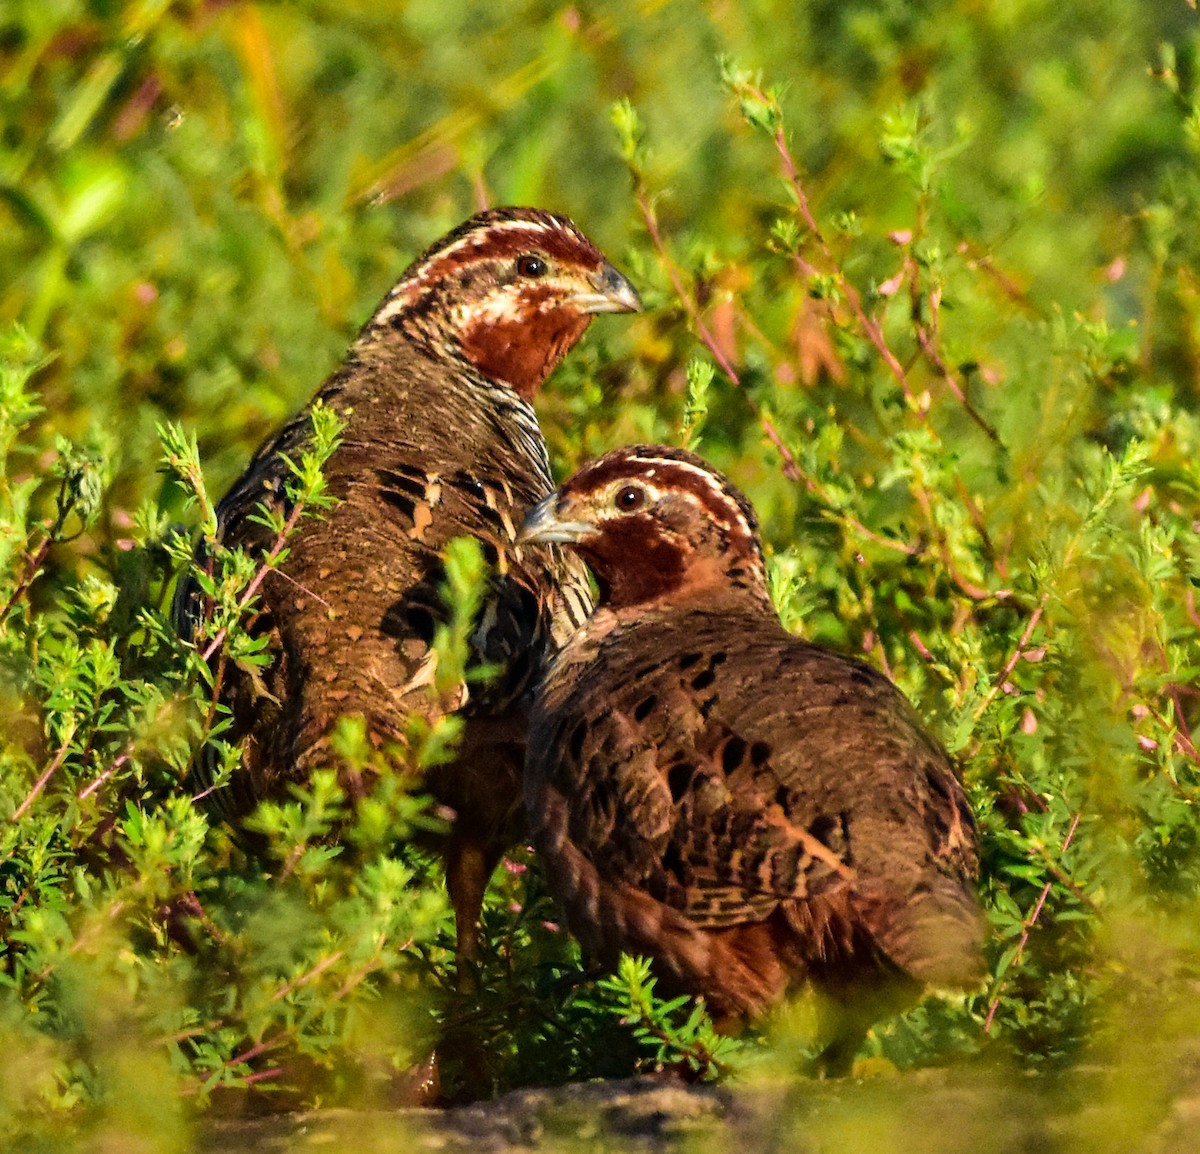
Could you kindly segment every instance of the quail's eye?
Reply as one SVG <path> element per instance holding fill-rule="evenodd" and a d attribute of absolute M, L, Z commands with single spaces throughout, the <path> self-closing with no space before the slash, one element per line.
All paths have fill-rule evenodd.
<path fill-rule="evenodd" d="M 641 507 L 645 502 L 646 496 L 645 492 L 641 487 L 633 485 L 626 485 L 617 492 L 614 499 L 614 504 L 616 508 L 624 512 L 631 512 Z"/>
<path fill-rule="evenodd" d="M 516 271 L 519 276 L 530 279 L 540 278 L 548 271 L 546 261 L 536 254 L 523 254 L 516 259 Z"/>

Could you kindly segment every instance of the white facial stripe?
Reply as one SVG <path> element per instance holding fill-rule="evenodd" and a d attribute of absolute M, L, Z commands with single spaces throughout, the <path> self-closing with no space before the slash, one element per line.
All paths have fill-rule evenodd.
<path fill-rule="evenodd" d="M 488 324 L 510 318 L 516 311 L 516 300 L 523 295 L 527 285 L 517 282 L 495 287 L 482 301 L 457 306 L 455 313 L 458 325 L 464 324 L 468 317 L 474 322 Z M 553 312 L 564 308 L 561 292 L 544 292 L 536 302 L 536 311 L 541 312 Z M 570 287 L 566 282 L 550 278 L 546 278 L 537 282 L 539 286 L 568 291 Z M 526 300 L 521 303 L 521 314 L 525 314 L 530 302 Z"/>
<path fill-rule="evenodd" d="M 424 268 L 463 249 L 479 247 L 485 235 L 500 232 L 525 231 L 531 235 L 530 243 L 535 245 L 540 237 L 563 228 L 558 222 L 517 219 L 492 222 L 480 230 L 467 233 L 452 244 L 438 250 L 430 256 L 430 260 L 420 267 Z"/>
<path fill-rule="evenodd" d="M 653 500 L 657 501 L 669 493 L 670 489 L 660 488 L 651 482 L 660 465 L 669 471 L 683 472 L 702 480 L 715 499 L 718 506 L 731 507 L 735 518 L 731 523 L 744 528 L 753 539 L 753 531 L 747 523 L 740 507 L 719 479 L 708 469 L 677 458 L 645 457 L 630 458 L 630 463 L 648 467 L 638 478 Z M 628 482 L 619 480 L 611 487 L 613 495 Z"/>
<path fill-rule="evenodd" d="M 630 459 L 641 465 L 663 466 L 669 469 L 682 471 L 701 478 L 711 487 L 719 491 L 724 491 L 714 474 L 709 470 L 682 459 L 675 458 L 638 456 Z M 655 469 L 648 469 L 646 474 L 653 477 Z"/>
<path fill-rule="evenodd" d="M 433 253 L 427 260 L 417 267 L 402 281 L 395 286 L 373 318 L 377 324 L 386 323 L 394 316 L 410 307 L 416 298 L 414 287 L 428 269 L 445 258 L 466 248 L 479 248 L 485 233 L 525 231 L 530 234 L 530 247 L 536 247 L 540 238 L 552 232 L 571 229 L 557 221 L 515 219 L 495 221 L 485 226 L 480 230 L 469 232 L 452 244 Z M 502 300 L 493 306 L 498 315 L 506 311 Z M 544 307 L 556 307 L 558 302 L 554 302 Z"/>
<path fill-rule="evenodd" d="M 712 493 L 723 503 L 731 503 L 732 499 L 724 486 L 711 471 L 683 460 L 671 458 L 638 457 L 637 461 L 642 464 L 654 466 L 663 466 L 669 469 L 684 472 L 701 479 Z M 652 478 L 655 474 L 655 468 L 649 468 L 646 475 Z M 738 513 L 740 519 L 741 513 L 739 508 Z"/>

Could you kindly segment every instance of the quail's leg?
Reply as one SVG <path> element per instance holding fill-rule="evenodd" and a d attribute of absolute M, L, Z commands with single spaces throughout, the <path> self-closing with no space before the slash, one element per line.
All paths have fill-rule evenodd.
<path fill-rule="evenodd" d="M 456 943 L 456 963 L 459 992 L 470 992 L 472 983 L 468 965 L 478 957 L 480 941 L 480 919 L 485 891 L 499 855 L 477 836 L 455 832 L 446 850 L 446 871 L 448 892 L 455 915 Z"/>

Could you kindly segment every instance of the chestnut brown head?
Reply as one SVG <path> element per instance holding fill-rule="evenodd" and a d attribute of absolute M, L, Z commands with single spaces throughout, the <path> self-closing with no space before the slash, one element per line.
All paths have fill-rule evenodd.
<path fill-rule="evenodd" d="M 764 564 L 756 517 L 748 501 L 725 477 L 692 452 L 659 445 L 640 445 L 618 449 L 591 461 L 529 513 L 517 540 L 534 543 L 558 542 L 576 551 L 592 569 L 601 590 L 601 603 L 616 609 L 690 597 L 711 601 L 727 593 L 769 604 Z"/>
<path fill-rule="evenodd" d="M 412 264 L 368 323 L 367 332 L 396 328 L 434 355 L 463 359 L 489 379 L 506 384 L 528 400 L 576 342 L 596 313 L 639 311 L 642 303 L 632 285 L 567 217 L 532 208 L 497 208 L 477 214 L 439 241 Z"/>

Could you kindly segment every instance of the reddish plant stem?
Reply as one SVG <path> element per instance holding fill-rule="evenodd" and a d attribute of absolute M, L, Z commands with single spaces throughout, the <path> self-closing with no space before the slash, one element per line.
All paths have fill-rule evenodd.
<path fill-rule="evenodd" d="M 292 874 L 308 847 L 307 843 L 302 841 L 293 846 L 284 862 L 279 875 L 279 882 L 286 881 Z"/>
<path fill-rule="evenodd" d="M 999 435 L 989 422 L 974 408 L 966 394 L 965 388 L 959 384 L 952 371 L 942 357 L 927 327 L 917 322 L 914 326 L 919 345 L 926 358 L 939 374 L 947 387 L 954 395 L 968 415 L 989 438 L 996 444 L 1000 443 Z"/>
<path fill-rule="evenodd" d="M 74 735 L 74 729 L 58 749 L 52 760 L 21 803 L 11 816 L 10 821 L 16 823 L 22 818 L 48 783 L 53 775 L 63 763 L 69 749 L 71 740 Z"/>
<path fill-rule="evenodd" d="M 974 498 L 960 477 L 956 475 L 954 481 L 957 492 L 970 517 L 991 562 L 1003 581 L 1009 580 L 1009 571 L 1006 557 L 999 554 L 986 525 L 982 512 L 977 506 Z M 996 597 L 1006 595 L 1006 591 L 1000 591 Z"/>
<path fill-rule="evenodd" d="M 211 938 L 222 945 L 228 945 L 230 939 L 211 918 L 194 890 L 189 890 L 173 903 L 174 909 L 187 914 L 197 919 L 204 928 Z M 215 1029 L 222 1023 L 218 1022 L 213 1028 Z"/>
<path fill-rule="evenodd" d="M 213 674 L 213 680 L 212 689 L 204 721 L 204 734 L 210 735 L 215 722 L 220 700 L 220 694 L 223 683 L 229 657 L 223 648 L 218 654 L 216 668 Z"/>
<path fill-rule="evenodd" d="M 939 531 L 933 513 L 931 500 L 923 485 L 916 483 L 913 487 L 913 492 L 932 531 L 936 536 L 939 556 L 948 573 L 961 592 L 971 600 L 976 602 L 1007 595 L 1007 591 L 1003 590 L 994 593 L 989 589 L 975 584 L 962 575 L 953 560 L 945 535 Z"/>
<path fill-rule="evenodd" d="M 638 188 L 637 199 L 648 233 L 676 294 L 702 342 L 723 372 L 734 385 L 741 388 L 740 377 L 700 315 L 699 307 L 687 289 L 666 248 L 651 204 L 643 188 Z M 788 480 L 801 482 L 809 492 L 828 507 L 832 508 L 832 502 L 819 482 L 802 468 L 780 435 L 773 422 L 763 414 L 743 390 L 749 404 L 769 440 L 783 459 L 783 474 Z M 872 530 L 856 518 L 839 512 L 840 517 L 862 535 L 882 546 L 911 556 L 919 552 L 918 548 L 888 538 Z"/>
<path fill-rule="evenodd" d="M 1159 709 L 1147 706 L 1148 715 L 1165 731 L 1174 728 L 1173 743 L 1181 754 L 1196 765 L 1200 765 L 1200 751 L 1196 747 L 1193 740 L 1182 709 L 1177 687 L 1169 685 L 1166 689 L 1166 695 L 1174 702 L 1176 719 L 1174 726 Z"/>
<path fill-rule="evenodd" d="M 1100 908 L 1097 902 L 1087 894 L 1081 885 L 1069 876 L 1063 868 L 1051 860 L 1047 851 L 1043 848 L 1039 855 L 1050 873 L 1053 879 L 1072 892 L 1078 901 L 1094 913 L 1098 913 Z"/>
<path fill-rule="evenodd" d="M 0 622 L 4 621 L 13 608 L 29 589 L 49 551 L 51 543 L 51 537 L 47 534 L 35 552 L 27 556 L 26 565 L 16 587 L 0 611 Z"/>
<path fill-rule="evenodd" d="M 344 951 L 338 950 L 322 959 L 304 973 L 278 989 L 272 996 L 271 1001 L 279 1001 L 300 988 L 317 979 L 323 972 L 339 962 L 344 956 Z"/>
<path fill-rule="evenodd" d="M 272 563 L 282 552 L 292 531 L 298 523 L 305 507 L 305 501 L 297 501 L 267 554 L 239 599 L 237 607 L 239 618 L 261 586 L 267 574 L 272 571 Z M 202 661 L 209 662 L 215 653 L 219 653 L 216 670 L 213 675 L 212 690 L 204 723 L 205 734 L 210 733 L 214 723 L 227 663 L 225 651 L 221 648 L 228 634 L 228 626 L 222 626 L 200 655 Z M 193 797 L 198 801 L 209 795 L 215 787 L 211 786 Z"/>
<path fill-rule="evenodd" d="M 120 755 L 116 758 L 95 778 L 81 791 L 77 795 L 78 800 L 82 800 L 90 796 L 114 773 L 130 759 L 132 752 L 132 742 L 128 742 Z"/>
<path fill-rule="evenodd" d="M 259 1082 L 265 1081 L 277 1078 L 284 1073 L 284 1069 L 281 1065 L 264 1070 L 255 1072 L 245 1075 L 240 1079 L 240 1083 L 244 1086 L 251 1086 Z"/>
<path fill-rule="evenodd" d="M 1200 766 L 1200 751 L 1198 751 L 1193 742 L 1182 733 L 1178 732 L 1175 735 L 1175 744 L 1182 754 L 1194 763 Z"/>
<path fill-rule="evenodd" d="M 298 582 L 283 570 L 275 570 L 276 576 L 288 583 L 308 597 L 312 598 L 332 613 L 335 612 L 328 601 L 323 598 L 312 589 Z"/>
<path fill-rule="evenodd" d="M 933 286 L 926 297 L 921 294 L 919 265 L 913 255 L 910 241 L 906 245 L 903 266 L 909 285 L 910 309 L 913 327 L 921 353 L 926 360 L 941 377 L 944 384 L 971 418 L 995 444 L 1001 444 L 996 431 L 971 404 L 965 386 L 946 362 L 940 351 L 940 317 L 941 285 Z M 921 323 L 922 308 L 927 302 L 930 322 L 926 325 Z"/>
<path fill-rule="evenodd" d="M 895 674 L 888 658 L 886 648 L 882 640 L 878 640 L 876 644 L 875 650 L 877 654 L 881 669 L 890 680 L 895 680 Z"/>
<path fill-rule="evenodd" d="M 265 555 L 262 563 L 239 599 L 237 607 L 240 613 L 257 593 L 267 575 L 271 570 L 271 564 L 283 550 L 290 535 L 302 515 L 305 505 L 304 501 L 298 501 L 294 507 L 269 552 Z M 222 626 L 201 655 L 201 659 L 207 662 L 222 644 L 228 633 L 228 626 Z"/>
<path fill-rule="evenodd" d="M 1032 930 L 1038 921 L 1054 882 L 1046 882 L 1029 914 L 1022 924 L 1022 929 L 1015 952 L 1007 968 L 1006 973 L 1010 972 L 1021 960 Z M 1006 981 L 1002 976 L 997 984 L 988 1008 L 983 1027 L 985 1033 L 989 1033 L 1000 1001 L 1000 994 Z M 1065 855 L 1071 844 L 1080 820 L 1080 814 L 1075 814 L 1061 846 L 1060 855 Z"/>
<path fill-rule="evenodd" d="M 1188 617 L 1192 624 L 1198 629 L 1200 629 L 1200 613 L 1197 612 L 1195 591 L 1194 588 L 1189 587 L 1186 592 L 1185 599 L 1185 609 Z"/>
<path fill-rule="evenodd" d="M 289 1033 L 285 1031 L 275 1036 L 261 1041 L 222 1063 L 220 1070 L 228 1070 L 240 1064 L 247 1062 L 284 1044 Z M 277 1077 L 283 1072 L 282 1066 L 267 1070 L 254 1072 L 240 1077 L 239 1082 L 244 1085 L 252 1085 L 257 1082 Z M 201 1079 L 198 1083 L 182 1087 L 182 1094 L 191 1095 L 199 1093 L 203 1087 L 201 1083 L 209 1079 Z"/>
<path fill-rule="evenodd" d="M 960 254 L 967 258 L 968 262 L 976 268 L 982 270 L 999 288 L 1005 297 L 1029 316 L 1038 317 L 1043 315 L 1030 301 L 1025 291 L 1009 276 L 997 267 L 991 254 L 980 250 L 980 246 L 976 242 L 964 239 L 960 241 L 957 247 Z"/>
<path fill-rule="evenodd" d="M 359 985 L 363 983 L 376 967 L 375 962 L 368 962 L 350 975 L 337 990 L 330 995 L 330 1001 L 338 1002 L 354 991 Z"/>
<path fill-rule="evenodd" d="M 908 636 L 914 647 L 922 659 L 928 663 L 933 663 L 935 659 L 934 655 L 919 635 L 915 629 L 910 629 Z"/>
<path fill-rule="evenodd" d="M 818 226 L 796 164 L 788 147 L 782 126 L 772 136 L 783 167 L 785 176 L 795 196 L 800 214 L 830 267 L 839 289 L 849 304 L 862 330 L 881 357 L 913 408 L 919 411 L 907 381 L 905 369 L 887 343 L 880 325 L 867 314 L 862 304 L 861 296 L 842 270 L 831 247 Z M 810 276 L 815 271 L 809 264 Z M 796 258 L 803 269 L 805 263 Z"/>
<path fill-rule="evenodd" d="M 1166 690 L 1174 705 L 1175 709 L 1177 727 L 1186 741 L 1191 751 L 1189 755 L 1196 761 L 1197 753 L 1188 721 L 1180 699 L 1182 686 L 1172 683 L 1167 685 Z"/>
<path fill-rule="evenodd" d="M 987 693 L 976 708 L 974 715 L 976 721 L 980 718 L 1001 690 L 1023 655 L 1024 651 L 1044 613 L 1049 597 L 1048 591 L 1043 596 L 1033 611 L 1019 640 L 1000 673 L 997 675 Z"/>
<path fill-rule="evenodd" d="M 676 294 L 703 343 L 732 384 L 740 388 L 742 383 L 739 375 L 702 318 L 697 304 L 684 285 L 682 277 L 669 255 L 659 229 L 653 207 L 643 188 L 637 190 L 637 202 L 649 235 Z M 766 434 L 784 461 L 784 474 L 790 480 L 795 481 L 801 479 L 801 471 L 793 455 L 784 443 L 773 423 L 761 413 L 747 395 L 748 401 Z"/>
<path fill-rule="evenodd" d="M 787 143 L 785 132 L 781 125 L 772 136 L 787 180 L 794 194 L 800 214 L 829 267 L 840 290 L 850 306 L 863 332 L 874 346 L 913 409 L 933 432 L 928 414 L 917 402 L 908 384 L 907 371 L 888 344 L 880 323 L 867 314 L 858 291 L 846 276 L 815 218 L 798 167 Z M 919 345 L 924 355 L 968 414 L 994 442 L 999 443 L 999 435 L 973 406 L 939 351 L 936 339 L 914 316 L 914 325 Z M 948 550 L 943 547 L 943 559 L 956 584 L 970 598 L 978 600 L 995 595 L 965 581 L 950 562 Z M 797 253 L 795 260 L 800 273 L 810 279 L 818 271 Z M 939 301 L 936 294 L 930 293 L 930 307 L 936 331 Z M 972 520 L 983 533 L 973 502 L 967 501 Z M 760 92 L 758 96 L 766 102 L 767 96 Z M 915 265 L 910 280 L 915 281 Z M 912 264 L 911 258 L 906 258 L 906 263 Z"/>
<path fill-rule="evenodd" d="M 229 1066 L 249 1061 L 280 1046 L 286 1039 L 288 1033 L 284 1032 L 271 1038 L 265 1039 L 232 1057 L 225 1065 Z"/>

